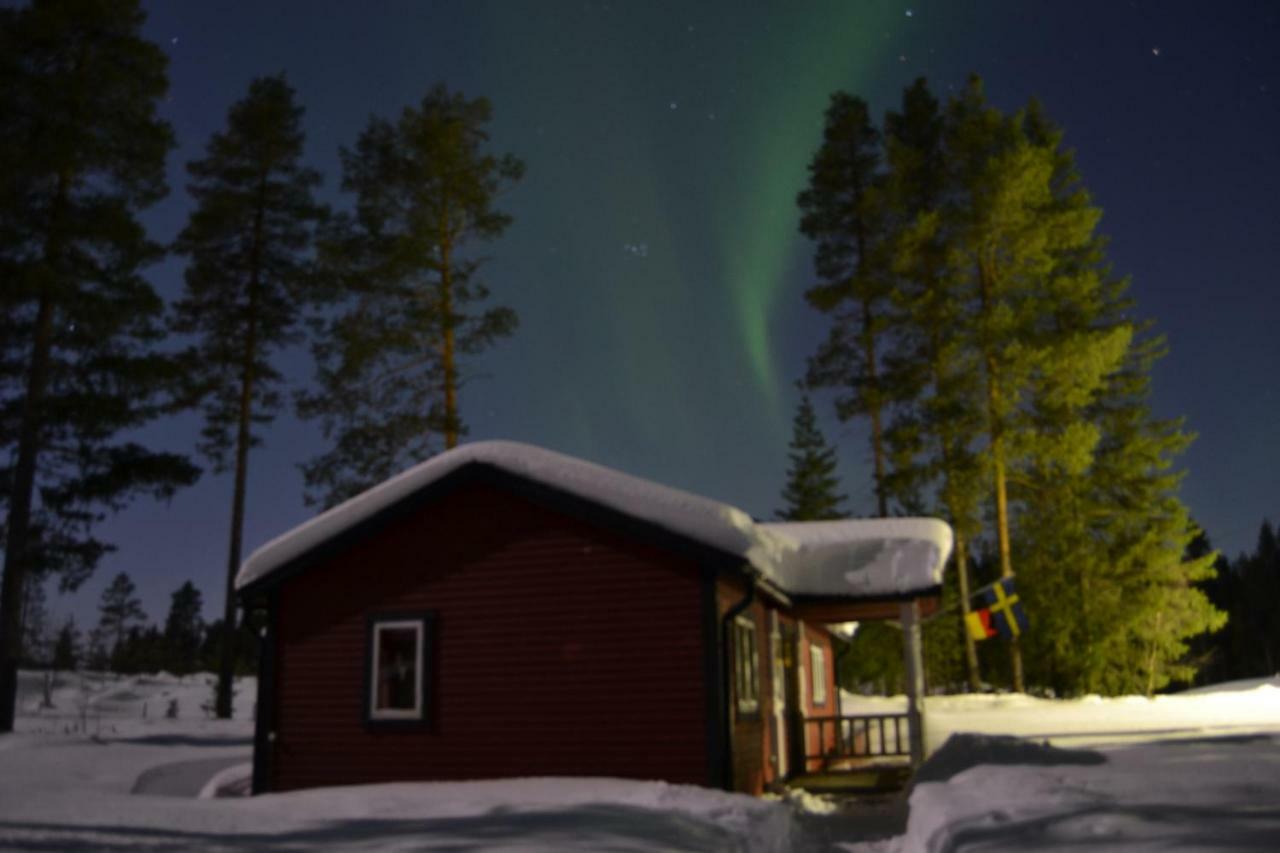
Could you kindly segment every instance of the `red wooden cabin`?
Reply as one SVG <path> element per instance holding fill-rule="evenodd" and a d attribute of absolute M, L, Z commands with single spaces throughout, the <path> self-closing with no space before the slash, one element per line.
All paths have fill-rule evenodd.
<path fill-rule="evenodd" d="M 755 793 L 808 767 L 836 747 L 840 728 L 805 722 L 839 715 L 831 622 L 915 613 L 915 600 L 936 594 L 950 541 L 950 528 L 932 519 L 761 525 L 732 507 L 546 450 L 508 442 L 480 442 L 443 453 L 259 548 L 242 566 L 236 584 L 245 606 L 266 611 L 254 759 L 254 792 L 402 780 L 449 780 L 523 776 L 615 776 L 705 785 Z"/>

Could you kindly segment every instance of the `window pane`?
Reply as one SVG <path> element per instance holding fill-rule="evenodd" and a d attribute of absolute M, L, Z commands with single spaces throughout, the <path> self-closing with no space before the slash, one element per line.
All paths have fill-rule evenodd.
<path fill-rule="evenodd" d="M 417 707 L 418 631 L 412 627 L 378 628 L 378 642 L 379 658 L 377 668 L 378 687 L 376 708 L 380 710 L 413 710 Z"/>
<path fill-rule="evenodd" d="M 811 660 L 812 700 L 815 704 L 824 704 L 826 700 L 826 680 L 825 651 L 821 646 L 810 646 L 810 652 Z"/>

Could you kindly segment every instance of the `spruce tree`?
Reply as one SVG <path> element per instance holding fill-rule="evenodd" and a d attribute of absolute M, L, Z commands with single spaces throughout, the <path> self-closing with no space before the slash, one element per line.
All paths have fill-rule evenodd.
<path fill-rule="evenodd" d="M 28 577 L 24 593 L 21 613 L 23 665 L 31 667 L 46 664 L 45 655 L 48 640 L 48 611 L 46 605 L 47 600 L 44 579 L 35 575 Z"/>
<path fill-rule="evenodd" d="M 74 617 L 69 616 L 58 633 L 54 645 L 52 665 L 55 670 L 75 670 L 81 654 L 80 645 L 80 634 L 75 624 Z"/>
<path fill-rule="evenodd" d="M 165 621 L 164 636 L 166 667 L 172 672 L 179 675 L 189 674 L 197 669 L 203 630 L 202 609 L 202 595 L 188 580 L 172 594 L 170 609 Z"/>
<path fill-rule="evenodd" d="M 779 519 L 790 521 L 826 520 L 844 518 L 846 514 L 840 505 L 846 496 L 838 493 L 837 459 L 834 449 L 828 445 L 817 423 L 816 413 L 808 396 L 803 394 L 797 407 L 789 453 L 790 465 L 782 495 L 785 505 L 777 514 Z"/>
<path fill-rule="evenodd" d="M 883 422 L 888 401 L 881 368 L 886 328 L 886 303 L 891 286 L 884 267 L 882 194 L 879 188 L 880 134 L 872 122 L 865 101 L 842 92 L 833 94 L 826 112 L 823 143 L 809 165 L 809 185 L 796 199 L 802 213 L 800 230 L 815 243 L 814 268 L 821 282 L 805 292 L 810 305 L 833 318 L 828 336 L 810 360 L 806 384 L 814 388 L 837 388 L 836 411 L 842 421 L 865 415 L 869 420 L 877 516 L 889 515 L 887 484 L 888 471 Z"/>
<path fill-rule="evenodd" d="M 126 572 L 122 572 L 117 575 L 103 592 L 99 604 L 99 628 L 105 641 L 113 642 L 110 653 L 114 659 L 124 650 L 126 638 L 130 629 L 147 619 L 140 600 L 136 597 L 136 587 Z"/>
<path fill-rule="evenodd" d="M 302 165 L 304 135 L 301 126 L 302 111 L 283 77 L 255 78 L 245 97 L 230 108 L 226 129 L 212 136 L 203 159 L 188 163 L 189 191 L 197 204 L 174 249 L 189 258 L 183 295 L 176 307 L 174 329 L 199 338 L 191 353 L 190 381 L 201 394 L 205 421 L 200 448 L 218 471 L 234 470 L 229 545 L 225 579 L 224 622 L 235 624 L 234 578 L 240 566 L 250 447 L 261 442 L 253 427 L 269 423 L 279 411 L 283 376 L 272 366 L 272 357 L 283 347 L 298 340 L 302 311 L 316 299 L 307 256 L 315 224 L 325 213 L 312 197 L 320 174 Z M 217 715 L 226 719 L 231 713 L 232 650 L 227 647 L 219 667 Z"/>
<path fill-rule="evenodd" d="M 165 195 L 165 157 L 173 142 L 170 129 L 155 113 L 167 86 L 165 53 L 139 36 L 144 16 L 136 0 L 37 0 L 27 7 L 0 10 L 0 245 L 0 499 L 4 504 L 4 572 L 0 603 L 0 732 L 12 730 L 24 581 L 29 572 L 57 573 L 64 588 L 78 587 L 112 546 L 94 537 L 94 524 L 141 492 L 163 497 L 195 479 L 199 471 L 180 455 L 152 452 L 140 443 L 116 439 L 168 410 L 178 371 L 174 359 L 159 355 L 154 347 L 162 335 L 162 302 L 139 271 L 163 253 L 138 224 L 137 213 Z"/>
<path fill-rule="evenodd" d="M 342 149 L 343 189 L 355 195 L 355 212 L 337 219 L 322 242 L 322 270 L 340 306 L 315 347 L 320 391 L 299 396 L 299 412 L 303 417 L 318 418 L 332 449 L 304 466 L 309 501 L 330 506 L 387 478 L 394 472 L 443 448 L 453 448 L 466 431 L 459 404 L 463 362 L 514 331 L 517 315 L 506 307 L 484 307 L 489 291 L 478 276 L 483 260 L 477 247 L 501 235 L 511 218 L 494 206 L 499 193 L 521 177 L 523 164 L 512 156 L 487 152 L 490 105 L 484 98 L 470 99 L 437 85 L 416 108 L 406 108 L 396 122 L 374 117 L 351 149 Z"/>

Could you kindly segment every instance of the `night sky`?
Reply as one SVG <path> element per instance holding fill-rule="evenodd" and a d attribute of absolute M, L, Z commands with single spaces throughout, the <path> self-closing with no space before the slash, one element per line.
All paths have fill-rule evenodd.
<path fill-rule="evenodd" d="M 1216 545 L 1230 555 L 1252 547 L 1263 516 L 1278 517 L 1280 311 L 1280 6 L 1274 3 L 1095 3 L 673 2 L 152 3 L 145 33 L 171 55 L 171 96 L 162 109 L 181 143 L 169 161 L 173 194 L 144 217 L 155 238 L 169 241 L 187 220 L 184 163 L 199 155 L 254 76 L 284 71 L 307 110 L 308 159 L 327 176 L 323 196 L 340 207 L 338 147 L 352 144 L 371 114 L 392 117 L 438 82 L 493 102 L 492 147 L 524 158 L 527 177 L 500 201 L 515 223 L 488 251 L 487 280 L 498 300 L 517 309 L 521 329 L 471 365 L 461 407 L 473 439 L 504 438 L 532 442 L 737 505 L 758 517 L 771 517 L 779 505 L 798 376 L 827 323 L 801 299 L 813 276 L 794 201 L 819 140 L 827 96 L 841 87 L 868 100 L 877 116 L 896 106 L 903 87 L 922 74 L 941 98 L 978 72 L 993 103 L 1010 111 L 1036 95 L 1061 127 L 1103 215 L 1115 271 L 1131 276 L 1138 315 L 1154 319 L 1172 349 L 1155 374 L 1155 409 L 1161 416 L 1182 416 L 1199 438 L 1183 459 L 1183 496 Z M 205 591 L 207 617 L 220 611 L 230 511 L 231 477 L 207 475 L 167 505 L 138 502 L 100 529 L 118 548 L 77 595 L 50 603 L 92 625 L 101 589 L 118 570 L 135 577 L 152 620 L 163 620 L 172 590 L 189 578 Z M 284 414 L 251 456 L 245 553 L 307 518 L 297 464 L 323 450 L 317 427 Z M 849 510 L 867 515 L 873 508 L 864 426 L 837 423 L 820 397 L 826 433 L 838 444 Z M 190 415 L 149 427 L 146 439 L 168 449 L 192 450 L 200 422 Z M 181 262 L 153 267 L 152 278 L 166 299 L 181 292 Z M 284 354 L 278 364 L 299 384 L 312 379 L 310 356 L 301 350 Z"/>

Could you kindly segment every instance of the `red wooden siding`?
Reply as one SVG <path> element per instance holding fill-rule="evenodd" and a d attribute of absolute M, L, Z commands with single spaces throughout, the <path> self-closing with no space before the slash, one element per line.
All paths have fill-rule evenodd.
<path fill-rule="evenodd" d="M 838 712 L 834 671 L 834 651 L 830 634 L 824 629 L 804 622 L 804 633 L 799 652 L 801 665 L 805 674 L 802 701 L 806 718 L 836 716 Z M 813 754 L 834 750 L 836 743 L 836 731 L 831 725 L 823 727 L 815 725 L 805 725 L 806 753 Z M 824 649 L 824 666 L 821 672 L 813 672 L 810 650 L 812 645 Z M 815 679 L 821 679 L 826 686 L 826 700 L 821 706 L 813 703 L 813 684 Z M 806 769 L 811 770 L 821 770 L 821 761 L 813 760 Z M 818 741 L 819 736 L 823 739 L 820 747 Z"/>
<path fill-rule="evenodd" d="M 271 763 L 271 789 L 412 779 L 470 779 L 533 775 L 605 775 L 704 784 L 708 781 L 708 736 L 702 642 L 700 572 L 694 562 L 549 509 L 488 485 L 468 484 L 282 584 L 279 597 L 276 689 L 277 737 Z M 364 723 L 367 616 L 383 610 L 428 610 L 436 612 L 434 660 L 429 665 L 430 727 L 415 731 L 369 731 Z"/>

